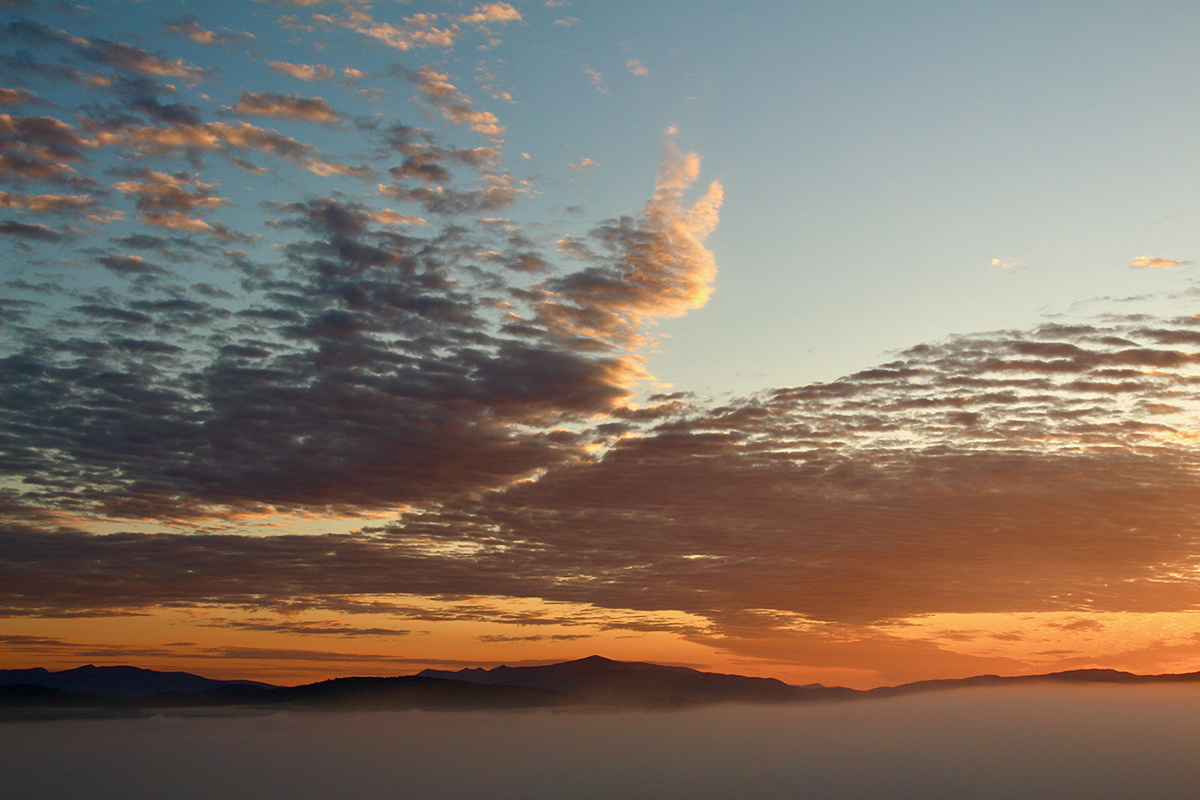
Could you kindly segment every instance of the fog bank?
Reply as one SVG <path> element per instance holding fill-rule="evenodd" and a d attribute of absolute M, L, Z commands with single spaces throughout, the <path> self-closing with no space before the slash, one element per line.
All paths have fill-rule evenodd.
<path fill-rule="evenodd" d="M 5 796 L 25 800 L 252 799 L 322 800 L 336 798 L 688 798 L 1000 798 L 1194 798 L 1196 753 L 1200 744 L 1200 690 L 1196 687 L 1072 686 L 958 690 L 890 699 L 794 706 L 721 706 L 674 712 L 549 712 L 469 713 L 377 712 L 221 717 L 159 716 L 143 719 L 8 723 L 0 725 L 0 764 Z"/>

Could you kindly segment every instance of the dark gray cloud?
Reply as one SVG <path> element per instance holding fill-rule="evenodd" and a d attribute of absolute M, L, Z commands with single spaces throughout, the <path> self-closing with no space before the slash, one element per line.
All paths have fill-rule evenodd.
<path fill-rule="evenodd" d="M 586 316 L 599 294 L 562 289 L 571 283 L 514 224 L 475 220 L 475 215 L 513 205 L 525 188 L 501 168 L 502 150 L 494 140 L 477 147 L 444 146 L 435 132 L 388 121 L 361 127 L 380 165 L 353 167 L 329 159 L 314 145 L 241 120 L 207 121 L 194 103 L 161 99 L 175 90 L 152 81 L 163 76 L 198 80 L 206 74 L 179 61 L 106 40 L 82 39 L 37 21 L 11 25 L 13 38 L 30 47 L 65 48 L 83 61 L 117 69 L 105 85 L 116 105 L 90 108 L 71 122 L 52 117 L 4 117 L 11 182 L 74 180 L 94 164 L 92 179 L 119 212 L 143 225 L 89 251 L 86 259 L 129 284 L 80 294 L 0 358 L 5 409 L 0 425 L 18 458 L 11 469 L 26 481 L 25 502 L 141 518 L 295 508 L 379 508 L 494 489 L 582 455 L 596 437 L 580 425 L 624 407 L 642 368 L 607 332 L 547 322 L 547 297 L 569 297 L 573 315 Z M 206 153 L 238 158 L 247 150 L 303 169 L 320 178 L 392 176 L 378 193 L 445 219 L 439 230 L 418 217 L 376 205 L 377 197 L 317 196 L 269 205 L 263 233 L 283 236 L 273 254 L 228 249 L 255 244 L 255 235 L 232 223 L 233 201 L 205 171 Z M 445 75 L 428 70 L 406 74 L 450 122 L 494 138 L 487 116 L 473 113 Z M 229 113 L 331 120 L 336 112 L 317 99 L 245 89 Z M 680 182 L 674 174 L 645 212 L 650 227 L 670 226 Z M 670 262 L 674 249 L 661 235 L 651 248 L 633 239 L 608 242 L 608 256 L 620 260 L 623 246 Z M 5 231 L 34 242 L 55 243 L 64 235 L 38 222 L 12 221 Z M 67 211 L 63 195 L 5 194 L 26 211 Z M 176 282 L 207 270 L 239 276 L 235 286 Z M 512 275 L 545 275 L 522 302 Z M 638 317 L 652 310 L 648 283 L 638 288 Z M 695 258 L 694 237 L 680 239 L 679 259 Z M 595 313 L 620 316 L 620 298 L 613 298 Z"/>
<path fill-rule="evenodd" d="M 63 238 L 63 234 L 43 224 L 37 223 L 26 223 L 10 220 L 0 220 L 0 235 L 11 236 L 26 239 L 51 242 L 57 242 Z"/>
<path fill-rule="evenodd" d="M 97 536 L 63 530 L 12 528 L 5 535 L 11 591 L 44 604 L 41 614 L 90 604 L 98 608 L 221 602 L 274 607 L 388 595 L 527 597 L 643 612 L 685 611 L 711 621 L 712 629 L 686 632 L 700 639 L 746 629 L 790 625 L 745 610 L 767 609 L 831 623 L 857 625 L 934 613 L 1065 611 L 1180 611 L 1200 600 L 1187 578 L 1200 537 L 1200 509 L 1192 489 L 1197 460 L 1189 441 L 1165 414 L 1152 423 L 1141 420 L 1139 407 L 1192 385 L 1187 352 L 1149 342 L 1185 339 L 1195 322 L 1184 318 L 1147 329 L 1141 321 L 1066 332 L 1051 328 L 957 339 L 914 348 L 895 361 L 833 383 L 780 390 L 713 409 L 687 405 L 683 397 L 666 397 L 649 430 L 623 438 L 600 456 L 562 461 L 539 478 L 477 497 L 444 495 L 438 511 L 404 514 L 397 523 L 346 535 L 271 537 L 144 535 Z M 563 408 L 569 395 L 540 376 L 514 388 L 516 356 L 509 354 L 494 384 L 484 368 L 469 379 L 497 409 Z M 1078 380 L 1112 368 L 1124 364 L 1123 392 L 1103 391 Z M 1078 368 L 1046 370 L 1046 363 L 1072 358 Z M 261 469 L 243 480 L 270 485 Z M 129 567 L 148 564 L 140 581 Z M 584 394 L 582 408 L 603 407 Z M 1023 359 L 1019 375 L 1013 375 L 1013 356 Z"/>

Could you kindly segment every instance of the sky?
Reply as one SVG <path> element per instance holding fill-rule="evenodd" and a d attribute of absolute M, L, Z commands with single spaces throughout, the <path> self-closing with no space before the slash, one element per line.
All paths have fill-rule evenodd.
<path fill-rule="evenodd" d="M 854 3 L 501 2 L 306 0 L 47 2 L 0 0 L 0 506 L 0 667 L 124 664 L 295 684 L 337 676 L 558 661 L 594 655 L 861 688 L 923 679 L 1108 667 L 1146 673 L 1200 670 L 1198 437 L 1200 200 L 1197 150 L 1200 8 L 1184 3 Z"/>

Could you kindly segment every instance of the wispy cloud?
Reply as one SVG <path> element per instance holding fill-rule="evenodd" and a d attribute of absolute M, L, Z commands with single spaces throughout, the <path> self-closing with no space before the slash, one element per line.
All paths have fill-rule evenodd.
<path fill-rule="evenodd" d="M 460 92 L 449 80 L 449 75 L 424 66 L 414 74 L 413 79 L 425 100 L 438 110 L 445 119 L 457 125 L 464 125 L 481 134 L 497 139 L 503 138 L 505 129 L 494 113 L 473 108 L 470 98 Z"/>
<path fill-rule="evenodd" d="M 377 22 L 363 12 L 347 8 L 347 17 L 314 15 L 314 20 L 351 29 L 401 51 L 407 51 L 414 48 L 451 47 L 461 35 L 456 25 L 439 28 L 435 25 L 438 19 L 438 14 L 424 13 L 404 18 L 404 26 Z"/>
<path fill-rule="evenodd" d="M 185 36 L 194 42 L 207 45 L 227 43 L 232 40 L 200 26 L 193 16 L 188 16 L 180 20 L 166 25 L 168 30 Z"/>
<path fill-rule="evenodd" d="M 604 76 L 599 72 L 585 65 L 583 69 L 589 80 L 597 90 L 604 94 L 610 93 L 604 81 Z"/>

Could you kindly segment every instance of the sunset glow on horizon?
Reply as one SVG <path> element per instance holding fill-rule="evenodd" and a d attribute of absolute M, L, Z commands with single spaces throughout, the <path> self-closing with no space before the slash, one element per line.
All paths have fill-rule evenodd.
<path fill-rule="evenodd" d="M 333 677 L 566 661 L 590 655 L 857 688 L 982 674 L 1027 675 L 1093 666 L 1149 673 L 1200 671 L 1200 224 L 1196 33 L 1200 10 L 1189 5 L 1056 7 L 762 2 L 743 14 L 725 4 L 348 0 L 99 0 L 93 4 L 0 0 L 0 249 L 0 668 L 125 664 L 294 685 Z"/>

